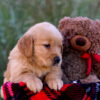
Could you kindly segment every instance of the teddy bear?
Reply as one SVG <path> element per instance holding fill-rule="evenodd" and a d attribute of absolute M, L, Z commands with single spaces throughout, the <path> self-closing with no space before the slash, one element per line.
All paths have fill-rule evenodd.
<path fill-rule="evenodd" d="M 74 18 L 66 17 L 65 17 L 60 20 L 59 25 L 58 27 L 63 36 L 64 39 L 63 44 L 63 52 L 62 69 L 64 74 L 63 77 L 65 83 L 67 83 L 73 81 L 78 80 L 83 83 L 100 82 L 100 20 L 93 20 L 86 17 L 80 17 L 82 16 Z"/>

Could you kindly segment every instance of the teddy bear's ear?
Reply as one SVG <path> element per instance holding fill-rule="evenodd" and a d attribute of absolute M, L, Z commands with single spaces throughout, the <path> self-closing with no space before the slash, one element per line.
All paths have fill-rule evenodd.
<path fill-rule="evenodd" d="M 100 20 L 96 20 L 95 22 L 98 27 L 100 28 Z"/>
<path fill-rule="evenodd" d="M 91 48 L 89 49 L 89 53 L 93 54 L 97 54 L 100 53 L 100 20 L 97 20 L 93 21 L 94 28 L 93 26 L 92 30 L 93 28 L 92 33 L 90 39 L 92 42 Z"/>
<path fill-rule="evenodd" d="M 61 31 L 64 27 L 71 19 L 70 17 L 69 17 L 65 17 L 63 18 L 59 21 L 59 25 L 58 27 Z"/>

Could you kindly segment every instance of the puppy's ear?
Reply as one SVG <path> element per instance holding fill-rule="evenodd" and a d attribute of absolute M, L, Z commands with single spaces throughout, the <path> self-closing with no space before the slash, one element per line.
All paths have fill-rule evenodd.
<path fill-rule="evenodd" d="M 33 52 L 32 48 L 33 50 L 33 41 L 32 36 L 28 35 L 24 35 L 18 42 L 18 47 L 21 53 L 25 55 L 27 57 L 31 57 Z"/>

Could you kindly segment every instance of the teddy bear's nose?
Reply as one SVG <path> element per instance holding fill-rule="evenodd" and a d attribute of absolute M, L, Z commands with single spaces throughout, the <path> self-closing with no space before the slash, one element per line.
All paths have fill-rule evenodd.
<path fill-rule="evenodd" d="M 87 51 L 91 46 L 91 41 L 85 36 L 79 35 L 75 35 L 77 36 L 73 36 L 70 41 L 72 47 L 76 49 L 76 50 L 83 51 Z"/>
<path fill-rule="evenodd" d="M 76 44 L 79 46 L 84 46 L 86 44 L 86 40 L 83 38 L 77 38 L 76 40 Z"/>

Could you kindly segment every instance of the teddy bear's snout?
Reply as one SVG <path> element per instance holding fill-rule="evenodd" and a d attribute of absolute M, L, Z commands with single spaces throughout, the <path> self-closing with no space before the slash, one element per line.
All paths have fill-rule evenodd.
<path fill-rule="evenodd" d="M 86 40 L 83 38 L 77 38 L 76 40 L 76 44 L 80 46 L 84 46 L 86 44 Z"/>
<path fill-rule="evenodd" d="M 89 39 L 87 37 L 79 35 L 75 35 L 77 36 L 72 37 L 71 41 L 70 41 L 73 48 L 74 48 L 80 51 L 86 51 L 91 47 L 91 43 Z"/>

